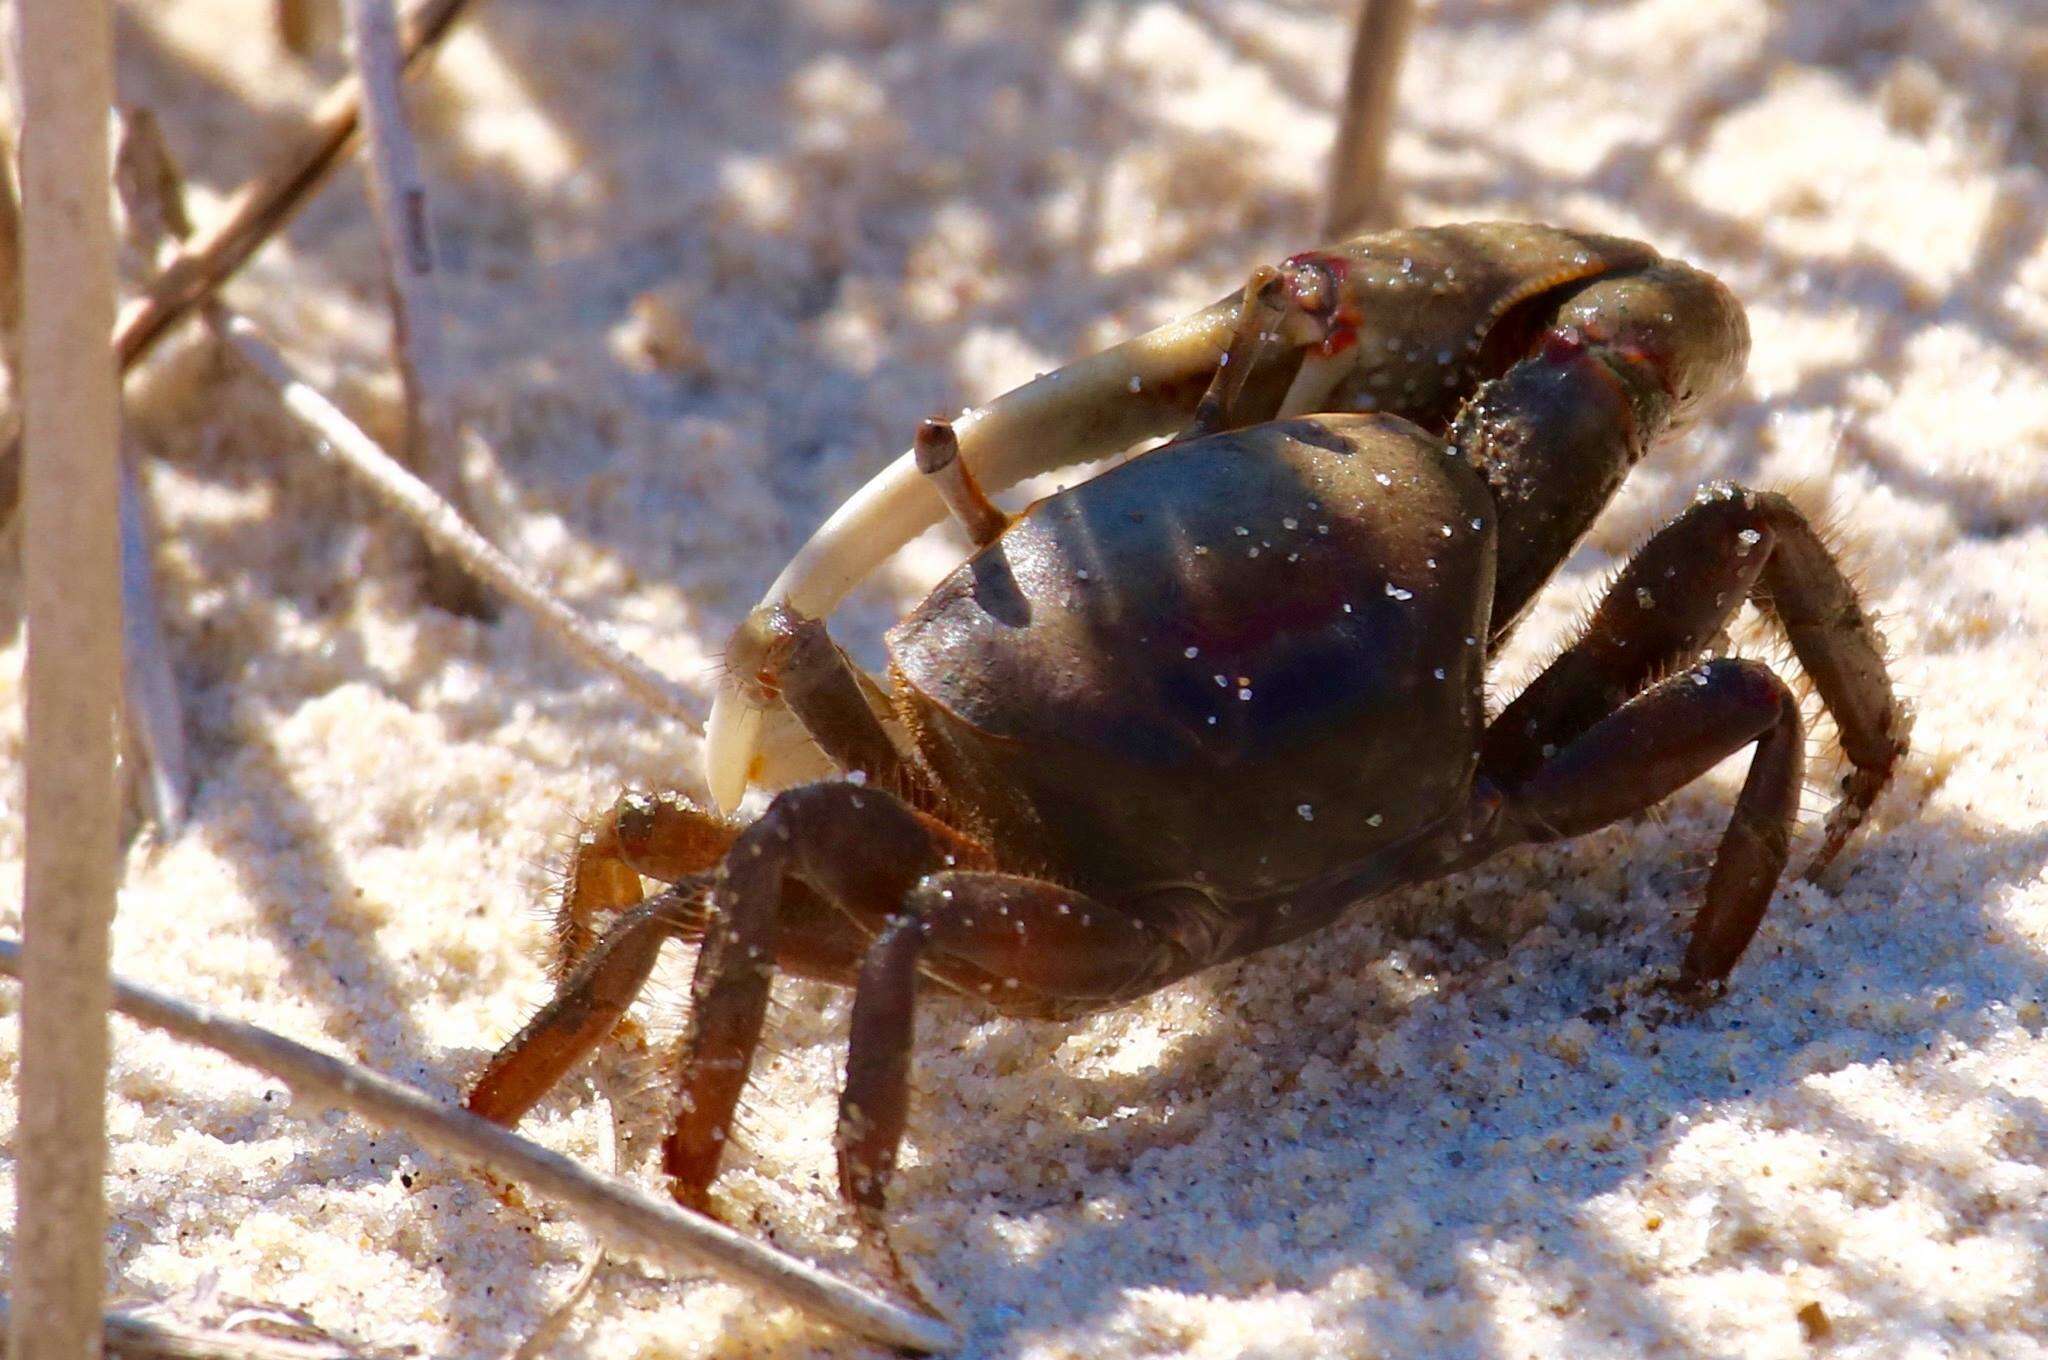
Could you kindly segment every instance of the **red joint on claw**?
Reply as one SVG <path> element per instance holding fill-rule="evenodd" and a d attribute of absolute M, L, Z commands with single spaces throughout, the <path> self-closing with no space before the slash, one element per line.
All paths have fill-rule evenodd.
<path fill-rule="evenodd" d="M 1338 307 L 1330 319 L 1328 333 L 1315 349 L 1318 355 L 1325 358 L 1333 357 L 1355 347 L 1358 342 L 1358 327 L 1362 318 L 1359 310 L 1355 304 L 1347 302 Z"/>
<path fill-rule="evenodd" d="M 1301 314 L 1323 323 L 1324 335 L 1310 347 L 1314 353 L 1326 359 L 1344 352 L 1358 344 L 1358 327 L 1362 318 L 1359 307 L 1345 286 L 1350 266 L 1343 256 L 1314 250 L 1293 256 L 1282 262 L 1279 272 L 1286 279 L 1294 305 Z"/>
<path fill-rule="evenodd" d="M 1549 330 L 1542 337 L 1539 348 L 1539 355 L 1545 362 L 1554 363 L 1568 362 L 1584 353 L 1588 346 L 1587 336 L 1576 327 L 1561 327 Z"/>

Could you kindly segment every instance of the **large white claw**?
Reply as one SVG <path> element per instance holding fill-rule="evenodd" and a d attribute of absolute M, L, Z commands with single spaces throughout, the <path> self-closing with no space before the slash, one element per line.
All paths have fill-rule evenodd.
<path fill-rule="evenodd" d="M 1028 477 L 1119 453 L 1142 441 L 1175 432 L 1185 425 L 1213 373 L 1239 310 L 1237 295 L 1036 379 L 955 420 L 962 458 L 988 492 L 999 492 Z M 861 582 L 904 545 L 946 516 L 946 505 L 907 451 L 845 502 L 808 541 L 771 585 L 763 603 L 782 601 L 804 614 L 823 619 Z M 706 739 L 707 780 L 712 798 L 722 811 L 736 807 L 755 773 L 766 710 L 727 678 L 714 701 Z"/>

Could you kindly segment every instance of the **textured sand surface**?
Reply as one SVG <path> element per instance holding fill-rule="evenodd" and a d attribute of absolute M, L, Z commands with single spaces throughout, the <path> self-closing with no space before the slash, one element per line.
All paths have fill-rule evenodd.
<path fill-rule="evenodd" d="M 1579 1018 L 1676 955 L 1740 762 L 1641 819 L 1375 905 L 1335 930 L 1070 1029 L 993 1020 L 946 999 L 924 1010 L 899 1241 L 962 1321 L 971 1356 L 2036 1356 L 2048 1354 L 2048 721 L 2039 698 L 2048 625 L 2048 11 L 2038 0 L 1441 2 L 1424 6 L 1392 155 L 1414 222 L 1521 216 L 1634 235 L 1719 273 L 1749 304 L 1756 349 L 1745 387 L 1645 465 L 1554 585 L 1499 672 L 1507 693 L 1557 642 L 1616 559 L 1714 477 L 1793 487 L 1840 526 L 1918 714 L 1917 750 L 1876 819 L 1822 884 L 1787 883 L 1724 1002 L 1698 1015 Z M 492 531 L 655 665 L 708 695 L 719 642 L 812 524 L 903 445 L 910 427 L 1215 297 L 1255 263 L 1309 244 L 1345 42 L 1344 5 L 1301 2 L 932 4 L 492 0 L 450 46 L 420 100 L 463 406 L 502 459 Z M 383 522 L 321 465 L 267 396 L 187 339 L 130 388 L 162 528 L 168 623 L 204 780 L 187 833 L 133 849 L 117 932 L 119 969 L 450 1094 L 544 994 L 539 903 L 574 822 L 627 786 L 697 789 L 697 744 L 558 657 L 516 614 L 484 627 L 421 608 Z M 206 1322 L 254 1299 L 366 1345 L 483 1358 L 515 1345 L 576 1274 L 589 1241 L 548 1206 L 509 1207 L 465 1170 L 338 1115 L 302 1119 L 279 1088 L 224 1062 L 122 1024 L 116 1033 L 109 1259 L 118 1292 Z M 211 212 L 337 72 L 279 63 L 250 0 L 129 5 L 122 27 L 124 98 L 156 107 Z M 785 983 L 719 1202 L 729 1220 L 821 1261 L 858 1268 L 831 1181 L 830 1124 L 848 1006 L 828 988 Z M 395 428 L 374 237 L 350 173 L 230 290 L 373 429 Z M 658 1279 L 629 1264 L 609 1269 L 560 1351 L 594 1356 L 841 1355 L 858 1346 L 715 1279 Z M 914 547 L 836 626 L 870 660 L 882 625 L 960 551 L 936 537 Z M 527 1123 L 549 1145 L 594 1160 L 602 1116 L 575 1079 Z M 646 1179 L 664 1100 L 655 1070 L 623 1081 L 628 1170 Z M 658 1044 L 676 1035 L 687 959 L 675 960 L 645 1012 Z M 0 858 L 19 859 L 18 788 L 4 784 Z M 5 694 L 0 759 L 19 759 L 18 695 Z M 1 869 L 0 930 L 18 927 L 18 872 Z M 19 688 L 20 638 L 0 656 L 0 686 Z"/>

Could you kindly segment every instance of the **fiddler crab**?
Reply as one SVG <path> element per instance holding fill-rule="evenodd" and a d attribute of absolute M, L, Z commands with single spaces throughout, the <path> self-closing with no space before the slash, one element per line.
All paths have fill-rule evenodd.
<path fill-rule="evenodd" d="M 786 789 L 747 825 L 679 797 L 626 797 L 583 838 L 566 875 L 556 997 L 494 1057 L 467 1099 L 470 1110 L 510 1125 L 615 1028 L 669 940 L 700 941 L 665 1169 L 677 1201 L 705 1211 L 778 970 L 855 989 L 836 1139 L 840 1187 L 866 1243 L 907 1283 L 884 1229 L 885 1197 L 905 1129 L 916 1002 L 924 986 L 975 997 L 1006 1016 L 1063 1019 L 1121 1005 L 1210 967 L 1310 934 L 1388 891 L 1461 871 L 1512 847 L 1581 835 L 1648 809 L 1744 747 L 1754 747 L 1673 987 L 1693 994 L 1717 988 L 1745 952 L 1785 867 L 1802 785 L 1803 721 L 1793 691 L 1763 663 L 1709 654 L 1744 600 L 1777 623 L 1838 728 L 1847 771 L 1811 867 L 1829 864 L 1870 808 L 1906 750 L 1908 720 L 1888 678 L 1882 641 L 1820 535 L 1785 496 L 1724 484 L 1707 488 L 1630 559 L 1576 639 L 1495 717 L 1483 703 L 1487 663 L 1638 460 L 1737 381 L 1750 346 L 1743 308 L 1717 279 L 1636 242 L 1540 225 L 1481 223 L 1367 236 L 1256 270 L 1245 288 L 1206 309 L 1040 378 L 953 423 L 927 422 L 913 447 L 826 521 L 735 634 L 707 734 L 709 793 L 729 811 L 759 774 L 763 737 L 785 713 L 847 777 Z M 828 636 L 823 619 L 850 589 L 949 510 L 979 546 L 887 635 L 887 687 L 864 674 Z M 1163 435 L 1169 440 L 1011 517 L 984 492 L 1057 467 L 1118 454 Z"/>

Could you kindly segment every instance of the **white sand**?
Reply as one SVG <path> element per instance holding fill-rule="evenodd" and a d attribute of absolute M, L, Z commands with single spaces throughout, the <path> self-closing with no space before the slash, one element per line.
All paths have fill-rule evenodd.
<path fill-rule="evenodd" d="M 1332 932 L 1072 1029 L 991 1020 L 946 1000 L 925 1009 L 899 1239 L 965 1323 L 971 1356 L 2036 1356 L 2048 1354 L 2047 723 L 2037 696 L 2048 629 L 2048 94 L 2048 9 L 2035 2 L 1440 3 L 1424 10 L 1393 155 L 1415 221 L 1519 215 L 1632 234 L 1719 272 L 1750 304 L 1756 356 L 1737 399 L 1648 463 L 1558 582 L 1502 671 L 1511 685 L 1557 640 L 1604 570 L 1710 477 L 1805 487 L 1846 531 L 1920 717 L 1911 765 L 1825 885 L 1787 884 L 1723 1004 L 1661 1025 L 1576 1018 L 1675 954 L 1741 767 L 1731 764 L 1648 819 L 1404 895 Z M 1342 4 L 736 4 L 492 2 L 451 46 L 423 104 L 463 400 L 504 460 L 499 538 L 658 666 L 709 693 L 708 658 L 794 544 L 928 413 L 955 408 L 1214 296 L 1255 262 L 1308 244 L 1345 41 Z M 543 995 L 537 903 L 573 821 L 628 785 L 697 787 L 698 745 L 559 658 L 515 615 L 486 629 L 420 608 L 389 540 L 253 384 L 221 375 L 191 343 L 160 361 L 134 408 L 164 526 L 168 620 L 205 780 L 187 833 L 132 853 L 116 942 L 120 970 L 451 1093 Z M 114 1073 L 111 1267 L 118 1291 L 203 1322 L 256 1299 L 367 1345 L 490 1357 L 522 1337 L 576 1272 L 588 1240 L 549 1208 L 510 1209 L 466 1171 L 339 1116 L 302 1121 L 270 1082 L 122 1024 Z M 125 97 L 155 104 L 211 204 L 263 158 L 329 77 L 276 64 L 251 0 L 130 5 L 123 28 Z M 788 984 L 719 1202 L 732 1221 L 813 1257 L 854 1268 L 828 1145 L 846 999 Z M 231 290 L 376 429 L 394 424 L 372 234 L 351 174 Z M 658 1280 L 629 1265 L 608 1272 L 563 1353 L 609 1356 L 840 1354 L 846 1339 L 712 1279 Z M 872 658 L 881 625 L 959 550 L 925 543 L 837 629 Z M 550 1145 L 594 1158 L 599 1114 L 578 1080 L 527 1124 Z M 641 295 L 693 320 L 694 342 L 648 362 Z M 19 638 L 0 663 L 0 759 L 19 756 Z M 19 816 L 0 818 L 0 929 L 15 930 Z M 641 1177 L 663 1104 L 652 1085 L 627 1108 Z M 680 1011 L 680 959 L 647 1016 L 672 1038 Z"/>

